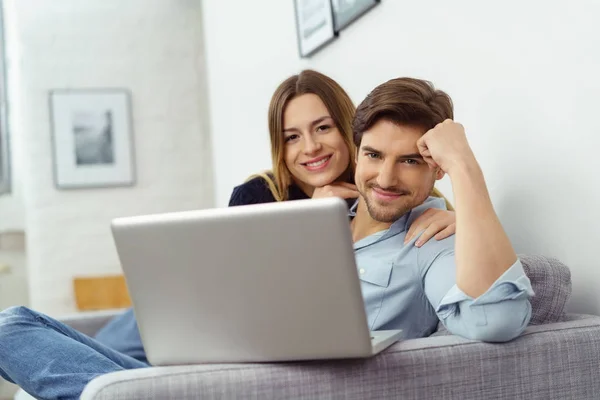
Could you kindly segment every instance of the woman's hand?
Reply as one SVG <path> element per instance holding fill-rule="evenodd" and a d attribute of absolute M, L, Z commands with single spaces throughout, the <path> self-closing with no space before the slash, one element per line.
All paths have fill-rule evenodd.
<path fill-rule="evenodd" d="M 405 244 L 409 242 L 421 232 L 423 232 L 415 244 L 416 247 L 420 247 L 433 237 L 437 240 L 442 240 L 456 233 L 456 223 L 455 213 L 451 211 L 429 208 L 411 224 L 405 238 Z"/>
<path fill-rule="evenodd" d="M 358 198 L 359 194 L 355 185 L 350 183 L 342 182 L 338 182 L 328 185 L 324 186 L 315 188 L 312 197 L 313 199 L 317 198 L 334 197 L 340 197 L 346 199 Z"/>

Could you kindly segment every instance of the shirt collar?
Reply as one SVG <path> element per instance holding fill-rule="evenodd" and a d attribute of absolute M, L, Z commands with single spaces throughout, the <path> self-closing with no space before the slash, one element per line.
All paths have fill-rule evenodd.
<path fill-rule="evenodd" d="M 354 244 L 355 249 L 361 248 L 381 241 L 406 231 L 415 218 L 422 214 L 426 209 L 431 208 L 446 210 L 445 199 L 430 196 L 423 203 L 406 213 L 392 224 L 388 230 L 374 234 L 362 239 Z M 355 217 L 358 204 L 358 198 L 350 208 L 348 216 Z M 412 214 L 415 216 L 411 218 Z"/>
<path fill-rule="evenodd" d="M 374 243 L 381 241 L 405 231 L 408 219 L 412 210 L 406 213 L 393 223 L 387 230 L 382 233 L 380 232 L 370 235 L 360 240 L 354 244 L 354 248 L 357 249 L 362 248 Z M 354 203 L 349 209 L 348 216 L 352 218 L 356 216 L 356 212 L 358 205 L 359 200 L 357 199 Z"/>

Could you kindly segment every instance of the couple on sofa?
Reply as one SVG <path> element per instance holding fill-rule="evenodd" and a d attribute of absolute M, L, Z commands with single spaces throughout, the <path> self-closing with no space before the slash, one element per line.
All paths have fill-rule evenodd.
<path fill-rule="evenodd" d="M 307 70 L 284 81 L 274 93 L 269 110 L 269 125 L 272 147 L 273 171 L 256 177 L 235 188 L 229 206 L 330 196 L 348 198 L 351 231 L 370 330 L 403 329 L 405 339 L 424 337 L 434 332 L 440 320 L 451 333 L 476 340 L 495 342 L 509 341 L 522 333 L 531 318 L 531 285 L 493 209 L 480 167 L 468 144 L 463 127 L 453 120 L 453 106 L 450 97 L 426 81 L 408 78 L 393 79 L 376 87 L 355 110 L 348 96 L 334 80 L 314 71 Z M 110 323 L 93 339 L 47 316 L 23 307 L 14 307 L 0 313 L 0 376 L 17 384 L 35 397 L 50 399 L 76 399 L 93 378 L 111 372 L 148 366 L 133 313 L 130 309 Z M 448 211 L 445 200 L 434 188 L 434 183 L 447 174 L 452 182 L 456 211 Z"/>

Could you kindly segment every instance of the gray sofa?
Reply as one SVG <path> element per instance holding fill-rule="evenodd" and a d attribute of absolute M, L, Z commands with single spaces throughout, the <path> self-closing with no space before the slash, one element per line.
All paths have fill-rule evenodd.
<path fill-rule="evenodd" d="M 454 336 L 441 329 L 431 337 L 400 342 L 372 359 L 287 363 L 200 365 L 193 366 L 157 367 L 113 373 L 98 377 L 88 384 L 81 398 L 85 400 L 150 399 L 425 399 L 600 399 L 600 316 L 564 314 L 563 310 L 571 292 L 570 274 L 568 268 L 556 260 L 544 257 L 521 256 L 526 271 L 537 294 L 532 300 L 533 314 L 531 324 L 523 335 L 508 343 L 492 344 L 473 341 Z M 110 317 L 113 313 L 99 313 L 65 319 L 67 323 L 92 336 Z"/>

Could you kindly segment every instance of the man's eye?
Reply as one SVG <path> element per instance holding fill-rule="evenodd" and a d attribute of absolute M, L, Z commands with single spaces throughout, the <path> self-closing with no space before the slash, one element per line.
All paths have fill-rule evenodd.
<path fill-rule="evenodd" d="M 411 165 L 418 165 L 418 161 L 414 159 L 406 159 L 408 160 L 404 160 L 404 163 Z"/>
<path fill-rule="evenodd" d="M 295 134 L 293 134 L 288 136 L 284 139 L 287 144 L 289 142 L 295 140 L 299 138 L 299 135 Z"/>
<path fill-rule="evenodd" d="M 376 153 L 366 153 L 366 155 L 367 157 L 372 159 L 376 159 L 380 158 L 380 155 Z"/>

